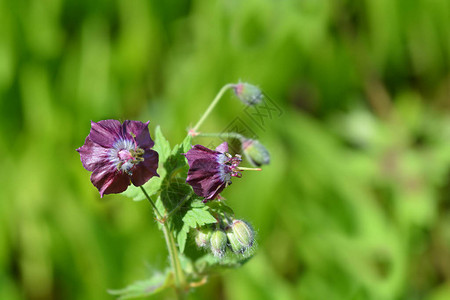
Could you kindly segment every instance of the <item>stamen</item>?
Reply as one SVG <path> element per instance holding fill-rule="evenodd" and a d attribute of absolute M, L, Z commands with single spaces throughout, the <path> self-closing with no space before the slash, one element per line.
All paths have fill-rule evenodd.
<path fill-rule="evenodd" d="M 132 132 L 129 134 L 132 136 L 135 147 L 135 152 L 137 149 L 136 135 Z"/>
<path fill-rule="evenodd" d="M 241 167 L 237 167 L 236 170 L 239 171 L 262 171 L 262 169 L 260 168 L 253 168 Z"/>

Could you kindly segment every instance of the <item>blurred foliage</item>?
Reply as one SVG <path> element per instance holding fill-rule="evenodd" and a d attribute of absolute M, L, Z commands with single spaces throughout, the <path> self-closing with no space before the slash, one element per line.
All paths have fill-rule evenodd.
<path fill-rule="evenodd" d="M 192 292 L 190 299 L 450 299 L 450 2 L 446 0 L 365 0 L 361 1 L 291 0 L 278 1 L 246 0 L 191 1 L 123 0 L 109 1 L 65 0 L 0 0 L 0 210 L 0 299 L 112 299 L 105 290 L 115 289 L 164 269 L 168 262 L 165 246 L 147 203 L 130 201 L 122 196 L 110 196 L 100 199 L 81 164 L 75 149 L 83 144 L 91 122 L 107 118 L 151 120 L 152 131 L 158 123 L 174 144 L 181 142 L 189 125 L 193 125 L 223 84 L 241 79 L 259 85 L 282 110 L 281 116 L 267 113 L 262 128 L 249 117 L 241 103 L 227 96 L 202 128 L 207 132 L 221 131 L 238 116 L 271 152 L 273 163 L 258 174 L 247 174 L 224 193 L 230 204 L 258 230 L 259 251 L 242 269 L 224 272 Z M 170 291 L 159 298 L 171 299 Z"/>

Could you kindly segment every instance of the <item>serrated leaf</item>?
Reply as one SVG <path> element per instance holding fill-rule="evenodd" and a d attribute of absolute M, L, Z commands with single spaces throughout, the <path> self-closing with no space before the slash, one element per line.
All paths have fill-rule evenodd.
<path fill-rule="evenodd" d="M 192 193 L 192 189 L 189 185 L 184 182 L 184 179 L 175 178 L 171 181 L 167 179 L 163 182 L 163 186 L 161 192 L 161 199 L 168 212 L 174 209 L 179 206 L 180 202 L 186 201 L 186 197 L 189 197 Z"/>
<path fill-rule="evenodd" d="M 207 205 L 204 203 L 203 203 L 201 199 L 197 199 L 193 201 L 192 200 L 191 207 L 194 208 L 203 208 Z"/>
<path fill-rule="evenodd" d="M 194 228 L 208 224 L 216 223 L 217 221 L 210 213 L 210 212 L 204 209 L 200 208 L 193 208 L 187 212 L 183 218 L 183 222 L 187 225 L 193 228 Z"/>
<path fill-rule="evenodd" d="M 184 251 L 188 233 L 191 228 L 196 228 L 208 224 L 212 224 L 218 222 L 209 212 L 205 206 L 202 208 L 193 208 L 187 211 L 182 219 L 183 223 L 181 230 L 178 231 L 177 236 L 177 241 L 179 249 L 182 254 Z"/>
<path fill-rule="evenodd" d="M 160 126 L 158 125 L 155 129 L 155 146 L 154 144 L 153 150 L 157 151 L 159 155 L 159 160 L 160 164 L 164 163 L 170 155 L 171 151 L 170 143 L 169 142 L 164 136 L 162 133 Z"/>
<path fill-rule="evenodd" d="M 183 253 L 185 248 L 187 238 L 187 234 L 189 231 L 189 227 L 187 226 L 183 226 L 182 230 L 178 233 L 177 238 L 177 242 L 179 249 L 180 253 Z"/>
<path fill-rule="evenodd" d="M 107 290 L 112 295 L 120 296 L 118 299 L 128 299 L 148 296 L 160 292 L 165 289 L 172 286 L 173 282 L 172 277 L 170 272 L 166 272 L 164 273 L 155 273 L 150 279 L 137 281 L 123 289 L 117 290 Z"/>
<path fill-rule="evenodd" d="M 188 135 L 184 140 L 182 143 L 183 147 L 183 152 L 185 153 L 189 151 L 191 149 L 192 145 L 192 136 Z"/>
<path fill-rule="evenodd" d="M 211 201 L 206 204 L 212 211 L 222 214 L 224 213 L 229 215 L 230 216 L 234 216 L 234 212 L 231 207 L 230 207 L 223 202 L 221 201 Z"/>
<path fill-rule="evenodd" d="M 182 145 L 176 145 L 171 151 L 169 156 L 168 156 L 166 161 L 164 163 L 164 168 L 168 171 L 169 175 L 169 177 L 180 174 L 183 170 L 184 168 L 186 172 L 188 167 L 187 160 L 183 154 L 184 153 Z"/>

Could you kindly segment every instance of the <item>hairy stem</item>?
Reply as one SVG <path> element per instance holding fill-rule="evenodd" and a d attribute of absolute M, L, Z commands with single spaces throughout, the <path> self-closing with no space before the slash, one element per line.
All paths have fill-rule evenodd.
<path fill-rule="evenodd" d="M 242 141 L 246 138 L 242 135 L 238 133 L 232 132 L 227 132 L 225 133 L 199 133 L 195 136 L 200 137 L 219 137 L 223 139 L 227 138 L 238 139 Z"/>
<path fill-rule="evenodd" d="M 155 204 L 146 191 L 143 187 L 144 186 L 140 186 L 140 187 L 146 198 L 147 198 L 151 205 L 153 209 L 158 220 L 159 221 L 161 222 L 162 221 L 162 217 L 157 208 Z"/>
<path fill-rule="evenodd" d="M 174 276 L 175 287 L 178 300 L 179 299 L 184 299 L 185 293 L 186 281 L 183 270 L 180 263 L 178 249 L 177 249 L 173 235 L 165 219 L 163 219 L 161 214 L 158 210 L 155 204 L 148 194 L 142 186 L 140 186 L 142 191 L 152 206 L 156 216 L 159 222 L 161 223 L 164 236 L 169 254 L 170 261 Z"/>

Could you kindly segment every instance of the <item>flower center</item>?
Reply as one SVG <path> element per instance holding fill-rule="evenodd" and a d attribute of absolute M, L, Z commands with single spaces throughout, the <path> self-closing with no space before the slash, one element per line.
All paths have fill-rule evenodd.
<path fill-rule="evenodd" d="M 242 176 L 241 172 L 239 170 L 238 172 L 238 167 L 242 160 L 240 155 L 236 154 L 234 157 L 230 158 L 228 162 L 226 164 L 230 166 L 231 174 L 231 176 L 241 178 Z"/>
<path fill-rule="evenodd" d="M 123 150 L 119 150 L 118 155 L 119 160 L 124 161 L 128 161 L 130 159 L 134 159 L 129 150 L 125 149 L 121 149 Z"/>
<path fill-rule="evenodd" d="M 242 175 L 240 171 L 238 171 L 238 167 L 241 161 L 242 161 L 241 156 L 237 154 L 233 157 L 228 153 L 223 153 L 225 154 L 220 155 L 217 160 L 221 166 L 219 169 L 220 174 L 222 179 L 226 182 L 230 182 L 231 178 L 232 177 L 236 177 L 240 178 Z"/>
<path fill-rule="evenodd" d="M 132 176 L 132 168 L 144 160 L 143 156 L 145 151 L 137 146 L 134 141 L 126 140 L 119 140 L 113 147 L 112 151 L 110 153 L 110 157 L 111 161 L 116 167 L 118 171 L 124 172 Z"/>

